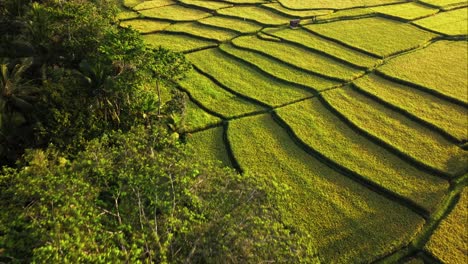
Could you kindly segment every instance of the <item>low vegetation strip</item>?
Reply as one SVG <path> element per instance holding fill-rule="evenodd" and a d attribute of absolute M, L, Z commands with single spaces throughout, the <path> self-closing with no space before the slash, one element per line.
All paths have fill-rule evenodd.
<path fill-rule="evenodd" d="M 271 28 L 263 31 L 267 33 L 281 38 L 288 41 L 299 44 L 311 49 L 328 54 L 332 56 L 343 60 L 360 67 L 369 68 L 375 66 L 377 63 L 378 59 L 349 48 L 332 41 L 322 38 L 307 31 L 303 29 L 298 29 L 294 30 L 288 29 L 282 29 L 280 30 Z"/>
<path fill-rule="evenodd" d="M 217 16 L 214 16 L 199 20 L 198 22 L 203 24 L 236 31 L 240 33 L 251 33 L 256 32 L 262 29 L 262 26 L 254 22 L 250 21 L 246 21 L 241 19 L 235 18 Z"/>
<path fill-rule="evenodd" d="M 193 148 L 194 153 L 198 156 L 205 160 L 221 161 L 224 166 L 232 166 L 230 159 L 228 155 L 226 147 L 224 143 L 224 130 L 223 126 L 220 126 L 205 130 L 188 135 L 187 141 L 190 143 Z"/>
<path fill-rule="evenodd" d="M 354 84 L 359 90 L 377 98 L 382 101 L 388 103 L 415 118 L 434 126 L 440 130 L 454 138 L 460 142 L 468 140 L 468 130 L 467 132 L 468 122 L 466 116 L 468 116 L 468 109 L 451 103 L 432 95 L 410 87 L 398 84 L 379 77 L 373 74 L 357 79 Z"/>
<path fill-rule="evenodd" d="M 222 15 L 230 16 L 238 18 L 245 20 L 251 20 L 259 23 L 263 25 L 267 25 L 276 26 L 285 24 L 289 23 L 289 18 L 280 15 L 272 11 L 255 6 L 237 6 L 233 7 L 219 10 L 217 12 Z"/>
<path fill-rule="evenodd" d="M 466 105 L 468 102 L 468 63 L 467 52 L 468 44 L 464 41 L 438 41 L 425 48 L 406 55 L 397 57 L 391 60 L 386 64 L 378 69 L 378 71 L 395 78 L 421 86 L 450 98 L 456 101 L 462 102 Z"/>
<path fill-rule="evenodd" d="M 415 202 L 429 211 L 433 211 L 445 193 L 448 187 L 448 182 L 432 175 L 422 172 L 388 151 L 357 133 L 346 125 L 336 116 L 331 113 L 319 100 L 315 98 L 281 108 L 277 110 L 279 117 L 288 124 L 298 138 L 308 146 L 339 166 L 346 168 L 379 185 L 391 191 Z"/>
<path fill-rule="evenodd" d="M 307 1 L 299 0 L 278 0 L 282 5 L 288 8 L 295 9 L 316 9 L 320 8 L 329 9 L 341 9 L 357 7 L 369 6 L 373 6 L 387 4 L 402 2 L 404 1 L 399 0 L 362 0 L 358 1 L 354 0 L 327 1 L 317 0 L 311 0 Z"/>
<path fill-rule="evenodd" d="M 250 64 L 254 65 L 270 75 L 283 80 L 300 85 L 308 87 L 316 91 L 320 91 L 341 85 L 339 82 L 334 81 L 310 74 L 310 73 L 289 67 L 270 58 L 257 53 L 236 48 L 228 44 L 224 44 L 219 47 L 222 51 L 234 56 L 238 59 Z"/>
<path fill-rule="evenodd" d="M 204 40 L 197 38 L 185 35 L 174 34 L 156 33 L 158 34 L 152 34 L 144 35 L 143 38 L 148 45 L 155 47 L 161 46 L 174 51 L 181 52 L 191 51 L 203 48 L 209 47 L 213 47 L 217 45 L 215 41 Z"/>
<path fill-rule="evenodd" d="M 186 23 L 177 23 L 172 25 L 166 29 L 166 31 L 173 32 L 177 32 L 184 33 L 196 36 L 201 38 L 213 40 L 223 42 L 231 39 L 237 36 L 234 32 L 216 28 L 207 26 L 194 22 L 190 22 Z"/>
<path fill-rule="evenodd" d="M 138 11 L 147 9 L 151 9 L 175 4 L 175 2 L 171 0 L 155 0 L 153 1 L 144 1 L 141 3 L 133 7 L 133 9 Z"/>
<path fill-rule="evenodd" d="M 433 8 L 413 2 L 409 2 L 411 3 L 407 3 L 395 5 L 388 5 L 376 7 L 373 7 L 372 10 L 379 13 L 392 16 L 392 17 L 401 18 L 407 20 L 412 20 L 428 16 L 435 14 L 440 10 Z"/>
<path fill-rule="evenodd" d="M 183 80 L 179 81 L 179 85 L 185 90 L 190 93 L 191 96 L 201 103 L 207 108 L 225 117 L 231 117 L 262 110 L 258 105 L 252 104 L 237 96 L 223 89 L 214 83 L 209 79 L 193 70 L 189 72 Z"/>
<path fill-rule="evenodd" d="M 408 243 L 415 235 L 424 223 L 423 219 L 407 209 L 373 192 L 331 169 L 303 151 L 293 142 L 286 132 L 267 115 L 261 115 L 232 121 L 229 123 L 228 138 L 233 150 L 234 155 L 243 169 L 252 172 L 258 172 L 258 176 L 266 179 L 273 184 L 278 184 L 287 188 L 288 196 L 276 203 L 282 214 L 283 222 L 304 232 L 310 234 L 309 242 L 312 248 L 316 249 L 319 261 L 325 263 L 335 262 L 340 263 L 348 263 L 357 260 L 364 262 L 370 262 Z M 386 227 L 384 232 L 382 226 Z"/>
<path fill-rule="evenodd" d="M 233 5 L 232 4 L 224 2 L 216 1 L 196 0 L 179 0 L 179 2 L 186 5 L 191 6 L 197 7 L 210 10 L 216 10 L 222 8 L 230 7 Z"/>
<path fill-rule="evenodd" d="M 440 33 L 448 35 L 462 35 L 466 36 L 468 32 L 468 8 L 463 8 L 450 11 L 446 12 L 442 12 L 434 16 L 429 17 L 415 21 L 413 23 L 427 29 Z"/>
<path fill-rule="evenodd" d="M 181 132 L 188 132 L 201 130 L 221 123 L 221 119 L 206 112 L 202 109 L 192 102 L 188 102 L 187 105 L 185 120 L 181 129 Z"/>
<path fill-rule="evenodd" d="M 467 5 L 467 2 L 464 0 L 421 0 L 419 1 L 433 6 L 440 7 L 444 9 L 449 9 Z"/>
<path fill-rule="evenodd" d="M 282 4 L 276 3 L 268 3 L 261 6 L 274 11 L 279 12 L 287 16 L 295 17 L 297 18 L 301 18 L 314 17 L 323 15 L 328 14 L 332 12 L 332 10 L 295 10 L 286 8 L 281 5 Z"/>
<path fill-rule="evenodd" d="M 467 258 L 468 246 L 468 232 L 467 234 L 466 229 L 468 214 L 467 216 L 468 200 L 468 188 L 466 188 L 461 192 L 459 200 L 454 209 L 450 213 L 440 224 L 431 237 L 425 248 L 428 252 L 440 260 L 444 263 L 465 263 Z"/>
<path fill-rule="evenodd" d="M 367 18 L 356 20 L 346 20 L 329 23 L 307 25 L 305 28 L 319 34 L 333 39 L 363 51 L 383 57 L 387 57 L 397 53 L 415 48 L 426 43 L 438 35 L 422 30 L 410 25 L 388 19 L 376 17 L 377 18 Z"/>
<path fill-rule="evenodd" d="M 205 73 L 216 79 L 221 84 L 238 93 L 266 104 L 270 106 L 276 106 L 311 96 L 311 94 L 295 86 L 273 80 L 256 69 L 229 57 L 216 49 L 210 49 L 192 53 L 187 55 L 188 59 L 198 68 Z"/>
<path fill-rule="evenodd" d="M 255 36 L 244 36 L 235 39 L 231 42 L 237 47 L 245 48 L 265 54 L 302 69 L 341 80 L 349 80 L 355 78 L 363 73 L 362 71 L 341 63 L 319 54 L 320 53 L 314 53 L 302 48 L 282 42 L 265 40 L 260 39 Z"/>
<path fill-rule="evenodd" d="M 142 33 L 148 33 L 152 32 L 161 31 L 168 27 L 170 24 L 170 22 L 164 21 L 159 21 L 144 19 L 131 19 L 133 20 L 128 20 L 120 22 L 120 26 L 125 27 L 130 27 Z"/>
<path fill-rule="evenodd" d="M 143 16 L 151 18 L 174 21 L 194 21 L 211 15 L 210 13 L 195 9 L 191 8 L 184 7 L 177 5 L 171 5 L 167 6 L 139 11 Z"/>
<path fill-rule="evenodd" d="M 319 16 L 309 22 L 308 24 L 313 23 L 319 22 L 320 23 L 328 23 L 336 21 L 357 19 L 367 17 L 371 17 L 375 15 L 375 12 L 370 8 L 352 8 L 354 9 L 349 9 L 339 10 L 330 14 L 322 16 Z"/>
<path fill-rule="evenodd" d="M 358 93 L 352 89 L 347 88 L 345 89 L 336 89 L 322 93 L 324 99 L 337 111 L 345 118 L 365 133 L 384 142 L 389 146 L 397 150 L 397 154 L 401 153 L 405 156 L 409 157 L 422 164 L 444 174 L 454 177 L 459 176 L 466 172 L 468 168 L 468 153 L 438 134 L 398 113 L 377 103 L 371 99 Z"/>

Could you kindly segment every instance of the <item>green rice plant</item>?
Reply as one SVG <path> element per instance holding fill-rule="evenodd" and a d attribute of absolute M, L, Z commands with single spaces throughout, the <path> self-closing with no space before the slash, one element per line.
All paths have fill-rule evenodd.
<path fill-rule="evenodd" d="M 297 29 L 293 30 L 289 29 L 284 29 L 280 30 L 274 29 L 267 29 L 263 31 L 267 33 L 281 38 L 288 41 L 292 42 L 297 43 L 306 47 L 326 53 L 349 62 L 350 63 L 362 67 L 370 68 L 374 66 L 378 63 L 378 60 L 375 58 L 344 46 L 337 43 L 317 36 L 303 29 Z"/>
<path fill-rule="evenodd" d="M 217 11 L 219 14 L 242 19 L 247 20 L 251 20 L 263 25 L 267 25 L 276 26 L 285 24 L 289 23 L 289 18 L 280 15 L 274 12 L 255 6 L 234 6 L 234 7 L 223 9 Z"/>
<path fill-rule="evenodd" d="M 273 107 L 311 96 L 311 94 L 295 86 L 279 82 L 263 74 L 256 69 L 229 57 L 216 49 L 210 49 L 188 54 L 187 57 L 192 63 L 202 71 L 216 79 L 218 82 L 234 91 Z"/>
<path fill-rule="evenodd" d="M 183 7 L 178 5 L 171 5 L 169 6 L 165 6 L 158 8 L 144 10 L 140 11 L 143 16 L 153 18 L 180 22 L 183 21 L 194 21 L 206 17 L 210 16 L 211 14 L 203 11 L 190 8 Z"/>
<path fill-rule="evenodd" d="M 399 52 L 412 49 L 422 45 L 437 36 L 435 34 L 421 30 L 413 26 L 382 18 L 366 18 L 357 20 L 347 20 L 330 23 L 306 25 L 306 28 L 321 35 L 334 39 L 351 46 L 359 49 L 382 57 L 386 57 Z"/>
<path fill-rule="evenodd" d="M 410 258 L 411 259 L 405 261 L 404 264 L 425 264 L 424 260 L 420 257 L 414 257 Z"/>
<path fill-rule="evenodd" d="M 389 76 L 419 85 L 453 99 L 461 102 L 468 103 L 468 94 L 467 90 L 468 84 L 468 61 L 467 52 L 468 44 L 464 41 L 438 41 L 425 48 L 403 56 L 396 57 L 377 70 Z"/>
<path fill-rule="evenodd" d="M 205 160 L 221 161 L 224 166 L 232 166 L 223 138 L 224 129 L 221 125 L 213 128 L 194 133 L 187 136 L 187 142 L 190 143 L 194 152 L 198 156 Z"/>
<path fill-rule="evenodd" d="M 133 7 L 134 10 L 139 11 L 147 9 L 151 9 L 161 7 L 175 4 L 175 2 L 171 0 L 154 0 L 152 1 L 145 1 Z"/>
<path fill-rule="evenodd" d="M 379 13 L 388 15 L 408 20 L 412 20 L 427 16 L 432 15 L 438 12 L 439 10 L 422 5 L 414 2 L 409 2 L 411 3 L 406 3 L 394 5 L 390 5 L 374 7 L 373 6 L 372 10 Z"/>
<path fill-rule="evenodd" d="M 198 49 L 212 46 L 216 46 L 216 43 L 212 41 L 204 40 L 184 35 L 158 33 L 156 34 L 142 35 L 145 42 L 154 47 L 162 46 L 171 50 L 181 52 L 189 51 Z"/>
<path fill-rule="evenodd" d="M 261 111 L 263 108 L 249 102 L 223 89 L 206 77 L 193 70 L 189 72 L 183 80 L 179 81 L 179 85 L 185 90 L 189 92 L 192 97 L 203 104 L 204 106 L 212 111 L 227 117 L 232 117 L 252 112 Z"/>
<path fill-rule="evenodd" d="M 170 24 L 169 22 L 144 19 L 131 19 L 133 20 L 129 20 L 123 21 L 119 24 L 123 27 L 130 27 L 142 33 L 148 33 L 157 31 L 161 31 L 168 27 Z"/>
<path fill-rule="evenodd" d="M 462 6 L 466 6 L 467 4 L 466 0 L 420 0 L 421 2 L 438 7 L 439 7 L 446 10 L 449 9 L 456 8 Z"/>
<path fill-rule="evenodd" d="M 235 157 L 243 170 L 257 174 L 259 178 L 285 189 L 288 196 L 281 196 L 275 204 L 281 213 L 282 222 L 294 230 L 299 230 L 310 235 L 310 241 L 303 241 L 310 243 L 312 248 L 316 249 L 320 262 L 325 263 L 352 263 L 358 260 L 365 263 L 370 263 L 381 255 L 385 255 L 408 243 L 415 235 L 424 223 L 423 219 L 409 210 L 338 173 L 298 147 L 285 130 L 281 127 L 268 115 L 259 115 L 230 121 L 228 131 L 228 138 Z"/>
<path fill-rule="evenodd" d="M 262 26 L 254 22 L 241 20 L 241 19 L 225 17 L 217 16 L 211 16 L 213 17 L 208 17 L 197 21 L 200 23 L 217 27 L 224 28 L 236 31 L 240 33 L 251 33 L 256 32 L 262 29 Z"/>
<path fill-rule="evenodd" d="M 171 32 L 177 32 L 184 33 L 202 38 L 222 42 L 229 40 L 237 36 L 234 32 L 215 28 L 192 22 L 186 23 L 177 23 L 172 25 L 165 30 Z"/>
<path fill-rule="evenodd" d="M 319 16 L 331 13 L 333 11 L 331 10 L 295 10 L 286 8 L 281 5 L 281 4 L 273 2 L 274 3 L 270 3 L 262 5 L 262 6 L 271 10 L 279 12 L 286 16 L 301 18 L 312 17 Z"/>
<path fill-rule="evenodd" d="M 278 78 L 294 83 L 306 86 L 318 91 L 328 89 L 340 85 L 339 82 L 334 81 L 310 74 L 310 73 L 289 67 L 270 58 L 262 55 L 258 53 L 235 48 L 231 45 L 227 44 L 220 45 L 221 50 L 246 62 L 254 65 L 258 67 L 263 71 Z"/>
<path fill-rule="evenodd" d="M 341 9 L 357 7 L 372 6 L 387 4 L 394 3 L 403 2 L 405 1 L 399 0 L 358 0 L 360 1 L 352 0 L 329 1 L 317 0 L 310 0 L 306 1 L 302 0 L 279 0 L 280 3 L 287 8 L 300 10 L 303 9 Z"/>
<path fill-rule="evenodd" d="M 429 17 L 415 21 L 413 23 L 427 29 L 440 33 L 448 35 L 468 35 L 468 21 L 467 23 L 468 15 L 468 8 L 463 8 L 450 11 L 440 13 L 434 16 Z"/>
<path fill-rule="evenodd" d="M 449 186 L 448 182 L 419 170 L 380 146 L 370 141 L 350 128 L 341 120 L 333 114 L 317 99 L 313 98 L 305 101 L 277 109 L 278 116 L 287 123 L 298 137 L 306 144 L 340 166 L 344 167 L 381 186 L 401 196 L 411 200 L 430 211 L 434 210 L 446 192 Z"/>
<path fill-rule="evenodd" d="M 390 104 L 434 126 L 452 136 L 461 142 L 468 140 L 468 130 L 467 132 L 468 122 L 466 116 L 468 116 L 468 110 L 464 107 L 448 102 L 436 96 L 396 83 L 386 80 L 372 74 L 356 80 L 354 84 L 357 88 Z"/>
<path fill-rule="evenodd" d="M 237 47 L 245 48 L 265 54 L 292 65 L 305 70 L 315 72 L 327 76 L 342 80 L 347 80 L 355 78 L 364 72 L 333 60 L 320 54 L 283 42 L 263 40 L 258 38 L 255 36 L 244 36 L 235 39 L 231 42 Z"/>
<path fill-rule="evenodd" d="M 353 124 L 372 136 L 379 139 L 400 152 L 429 167 L 452 176 L 458 176 L 468 169 L 468 153 L 460 148 L 456 145 L 448 141 L 439 134 L 413 121 L 402 115 L 379 104 L 367 97 L 362 95 L 354 90 L 349 89 L 336 89 L 322 93 L 324 99 L 337 111 Z"/>
<path fill-rule="evenodd" d="M 444 263 L 465 263 L 467 258 L 468 242 L 468 233 L 466 232 L 468 200 L 468 188 L 465 187 L 461 194 L 458 202 L 455 207 L 445 219 L 440 224 L 432 235 L 428 243 L 426 244 L 425 249 L 442 261 Z"/>
<path fill-rule="evenodd" d="M 210 114 L 206 112 L 195 104 L 190 101 L 187 104 L 185 122 L 183 131 L 191 131 L 203 129 L 213 125 L 219 124 L 221 123 L 221 119 Z"/>
<path fill-rule="evenodd" d="M 192 6 L 200 7 L 206 9 L 212 10 L 216 10 L 222 8 L 230 7 L 233 5 L 225 2 L 214 1 L 198 0 L 179 0 L 179 2 Z"/>
<path fill-rule="evenodd" d="M 123 0 L 122 3 L 125 7 L 131 8 L 145 1 L 143 0 Z"/>

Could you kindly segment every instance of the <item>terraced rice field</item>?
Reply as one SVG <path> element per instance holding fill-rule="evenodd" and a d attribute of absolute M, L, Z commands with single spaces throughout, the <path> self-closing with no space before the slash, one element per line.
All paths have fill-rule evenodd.
<path fill-rule="evenodd" d="M 304 243 L 314 252 L 318 263 L 464 263 L 468 259 L 467 216 L 468 140 L 468 85 L 467 2 L 459 0 L 344 0 L 338 1 L 304 0 L 171 0 L 126 0 L 121 3 L 128 8 L 120 16 L 122 26 L 138 29 L 149 44 L 184 52 L 195 68 L 182 80 L 169 89 L 178 89 L 186 93 L 189 99 L 185 124 L 186 138 L 198 155 L 244 172 L 251 172 L 287 189 L 288 196 L 278 201 L 282 221 L 293 229 L 309 235 Z M 289 20 L 302 18 L 300 26 L 294 29 L 288 28 Z"/>

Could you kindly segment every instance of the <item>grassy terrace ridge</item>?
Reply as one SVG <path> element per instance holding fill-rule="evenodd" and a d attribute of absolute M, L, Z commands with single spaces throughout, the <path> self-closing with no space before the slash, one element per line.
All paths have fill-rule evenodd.
<path fill-rule="evenodd" d="M 282 213 L 282 220 L 286 224 L 300 229 L 311 235 L 309 243 L 317 250 L 318 260 L 324 263 L 336 262 L 341 263 L 349 263 L 358 259 L 363 262 L 370 262 L 408 243 L 422 227 L 423 219 L 407 209 L 371 191 L 329 168 L 313 157 L 304 152 L 294 143 L 286 132 L 268 115 L 257 116 L 231 121 L 228 130 L 228 138 L 235 157 L 245 171 L 259 172 L 259 177 L 263 177 L 278 184 L 287 185 L 289 195 L 277 204 Z M 386 227 L 383 231 L 382 226 Z"/>
<path fill-rule="evenodd" d="M 183 130 L 188 132 L 201 130 L 211 126 L 213 126 L 221 123 L 221 119 L 206 112 L 194 103 L 189 101 L 187 105 L 185 121 L 185 127 Z"/>
<path fill-rule="evenodd" d="M 350 80 L 362 75 L 363 72 L 357 69 L 333 60 L 318 53 L 314 53 L 308 50 L 283 42 L 263 40 L 255 36 L 242 36 L 232 40 L 233 46 L 244 48 L 265 54 L 289 64 L 302 69 L 340 80 Z"/>
<path fill-rule="evenodd" d="M 468 140 L 468 121 L 466 117 L 468 114 L 468 109 L 451 103 L 432 95 L 379 77 L 373 74 L 371 74 L 353 81 L 356 88 L 365 93 L 379 99 L 381 103 L 387 103 L 414 118 L 433 126 L 454 138 L 460 142 Z"/>
<path fill-rule="evenodd" d="M 406 156 L 429 167 L 453 177 L 461 175 L 467 171 L 468 167 L 468 153 L 443 137 L 439 134 L 434 132 L 428 128 L 417 123 L 396 112 L 377 103 L 368 97 L 360 94 L 352 89 L 336 89 L 322 93 L 323 98 L 337 111 L 350 122 L 366 133 L 390 146 Z M 428 156 L 427 153 L 433 153 Z"/>
<path fill-rule="evenodd" d="M 293 30 L 288 28 L 284 29 L 268 28 L 263 30 L 263 32 L 273 35 L 287 41 L 299 44 L 310 49 L 325 53 L 359 67 L 370 68 L 374 66 L 378 63 L 378 59 L 349 48 L 332 41 L 322 38 L 303 29 L 295 29 Z"/>
<path fill-rule="evenodd" d="M 187 141 L 190 142 L 193 147 L 193 151 L 198 155 L 202 157 L 206 160 L 221 161 L 223 165 L 228 166 L 232 166 L 224 141 L 224 130 L 223 126 L 216 127 L 201 131 L 188 135 Z"/>
<path fill-rule="evenodd" d="M 259 4 L 267 2 L 264 0 L 220 0 L 222 1 L 230 3 L 239 4 Z"/>
<path fill-rule="evenodd" d="M 284 7 L 279 3 L 278 3 L 272 2 L 274 3 L 270 3 L 264 4 L 261 6 L 271 10 L 282 13 L 284 15 L 299 18 L 304 18 L 318 16 L 324 15 L 328 14 L 332 12 L 331 10 L 292 10 Z"/>
<path fill-rule="evenodd" d="M 236 48 L 228 44 L 223 44 L 219 46 L 220 50 L 245 62 L 254 65 L 263 71 L 272 76 L 289 82 L 308 87 L 314 90 L 319 91 L 325 90 L 340 85 L 340 82 L 334 81 L 310 74 L 310 73 L 289 67 L 283 63 L 279 63 L 271 58 L 258 53 Z"/>
<path fill-rule="evenodd" d="M 131 27 L 136 30 L 142 33 L 148 33 L 152 32 L 161 31 L 168 27 L 172 23 L 165 21 L 160 21 L 144 19 L 132 19 L 130 20 L 123 21 L 119 24 L 123 27 Z"/>
<path fill-rule="evenodd" d="M 433 33 L 427 32 L 410 25 L 383 18 L 377 17 L 375 18 L 365 18 L 357 20 L 349 20 L 339 21 L 331 23 L 315 24 L 304 26 L 309 30 L 321 35 L 331 38 L 350 46 L 369 53 L 382 57 L 387 57 L 391 55 L 418 47 L 426 43 L 437 36 Z"/>
<path fill-rule="evenodd" d="M 412 20 L 428 16 L 435 14 L 440 10 L 433 8 L 420 4 L 413 2 L 409 2 L 411 3 L 407 3 L 395 5 L 389 5 L 370 8 L 376 12 L 394 17 L 401 18 L 407 20 Z"/>
<path fill-rule="evenodd" d="M 468 46 L 466 42 L 462 41 L 438 41 L 425 48 L 393 59 L 378 69 L 378 71 L 383 73 L 388 76 L 421 86 L 456 101 L 466 104 L 468 103 L 467 81 L 468 83 L 467 50 Z"/>
<path fill-rule="evenodd" d="M 466 0 L 418 0 L 421 2 L 427 4 L 445 9 L 455 8 L 458 7 L 462 6 L 466 6 L 467 4 Z"/>
<path fill-rule="evenodd" d="M 465 188 L 461 193 L 458 202 L 455 207 L 445 219 L 440 224 L 432 235 L 425 248 L 429 253 L 444 263 L 464 263 L 467 258 L 466 251 L 468 240 L 468 233 L 466 233 L 468 200 L 468 188 Z"/>
<path fill-rule="evenodd" d="M 218 41 L 220 42 L 224 42 L 233 38 L 237 36 L 237 34 L 231 31 L 216 28 L 207 26 L 194 22 L 188 22 L 186 23 L 177 23 L 170 26 L 165 29 L 165 31 L 172 32 L 178 32 L 196 36 L 201 38 Z"/>
<path fill-rule="evenodd" d="M 256 69 L 229 57 L 216 49 L 209 49 L 193 53 L 187 55 L 187 58 L 198 68 L 205 73 L 216 79 L 219 83 L 240 94 L 272 107 L 280 105 L 311 96 L 312 94 L 298 87 L 285 83 L 280 83 L 263 74 Z"/>
<path fill-rule="evenodd" d="M 121 21 L 121 23 L 126 20 L 138 18 L 140 17 L 140 14 L 135 11 L 122 11 L 124 12 L 119 12 L 117 15 L 117 19 Z"/>
<path fill-rule="evenodd" d="M 462 9 L 451 10 L 453 11 L 442 12 L 434 16 L 429 17 L 412 22 L 417 25 L 432 31 L 447 35 L 467 35 L 468 27 L 468 8 L 460 8 Z"/>
<path fill-rule="evenodd" d="M 145 1 L 143 0 L 122 0 L 123 7 L 124 6 L 130 8 L 131 8 Z"/>
<path fill-rule="evenodd" d="M 189 6 L 193 6 L 205 9 L 212 10 L 216 10 L 222 8 L 230 7 L 233 5 L 225 2 L 214 1 L 198 0 L 177 0 L 182 4 L 184 4 Z"/>
<path fill-rule="evenodd" d="M 222 15 L 239 18 L 240 19 L 254 21 L 258 23 L 263 25 L 274 26 L 283 25 L 289 23 L 289 18 L 282 16 L 279 14 L 260 7 L 254 6 L 234 6 L 234 7 L 222 9 L 218 10 L 217 13 Z"/>
<path fill-rule="evenodd" d="M 336 116 L 329 111 L 318 99 L 315 98 L 277 109 L 278 116 L 294 131 L 297 137 L 308 146 L 339 166 L 343 167 L 391 191 L 415 202 L 429 211 L 433 211 L 448 189 L 448 182 L 432 175 L 423 172 L 408 164 L 392 153 L 370 141 L 347 126 Z"/>
<path fill-rule="evenodd" d="M 171 5 L 169 6 L 165 6 L 158 8 L 151 9 L 139 11 L 142 15 L 146 17 L 172 21 L 177 21 L 181 22 L 186 21 L 186 22 L 193 21 L 206 17 L 211 16 L 211 14 L 197 9 L 189 8 L 177 5 Z"/>
<path fill-rule="evenodd" d="M 254 22 L 250 21 L 245 21 L 241 19 L 236 18 L 213 16 L 199 20 L 198 19 L 198 23 L 221 28 L 224 28 L 242 33 L 251 33 L 256 32 L 262 29 L 262 26 Z"/>
<path fill-rule="evenodd" d="M 278 0 L 283 6 L 287 8 L 299 10 L 306 9 L 342 9 L 358 7 L 375 6 L 387 4 L 398 3 L 405 2 L 400 0 L 363 0 L 359 1 L 353 0 L 328 1 L 316 0 L 302 1 L 304 0 Z"/>
<path fill-rule="evenodd" d="M 338 11 L 331 13 L 327 15 L 321 16 L 316 17 L 316 22 L 322 22 L 320 23 L 339 21 L 349 19 L 356 19 L 364 17 L 369 17 L 374 15 L 376 13 L 370 8 L 355 8 L 351 9 L 339 10 Z M 313 21 L 309 22 L 312 23 Z"/>
<path fill-rule="evenodd" d="M 174 34 L 156 33 L 158 34 L 148 34 L 143 36 L 144 41 L 152 46 L 156 47 L 158 46 L 162 46 L 169 49 L 180 52 L 185 52 L 199 49 L 208 47 L 212 47 L 217 45 L 215 41 L 204 40 L 197 38 L 185 35 Z"/>
<path fill-rule="evenodd" d="M 141 3 L 134 6 L 131 8 L 137 11 L 141 11 L 141 10 L 157 8 L 170 5 L 174 5 L 175 3 L 174 1 L 170 0 L 156 0 L 152 1 L 145 1 Z"/>
<path fill-rule="evenodd" d="M 196 100 L 200 102 L 204 107 L 225 117 L 231 117 L 253 112 L 260 111 L 264 108 L 259 107 L 258 105 L 252 104 L 237 96 L 225 90 L 206 77 L 194 70 L 193 70 L 188 73 L 186 77 L 177 83 Z"/>

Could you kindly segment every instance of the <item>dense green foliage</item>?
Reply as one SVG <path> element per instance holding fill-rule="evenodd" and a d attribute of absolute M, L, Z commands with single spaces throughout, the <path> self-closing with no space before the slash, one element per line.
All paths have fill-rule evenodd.
<path fill-rule="evenodd" d="M 118 27 L 116 2 L 110 0 L 10 1 L 0 3 L 0 143 L 0 244 L 0 262 L 27 263 L 215 263 L 225 262 L 239 263 L 275 260 L 299 262 L 310 257 L 313 251 L 300 242 L 304 235 L 283 224 L 276 205 L 284 194 L 277 184 L 222 168 L 208 157 L 193 154 L 189 146 L 181 142 L 178 135 L 186 129 L 186 123 L 201 127 L 218 119 L 205 113 L 197 112 L 185 94 L 173 87 L 192 68 L 184 56 L 161 47 L 148 47 L 138 32 L 130 28 Z M 125 5 L 137 5 L 139 1 L 125 1 Z"/>

